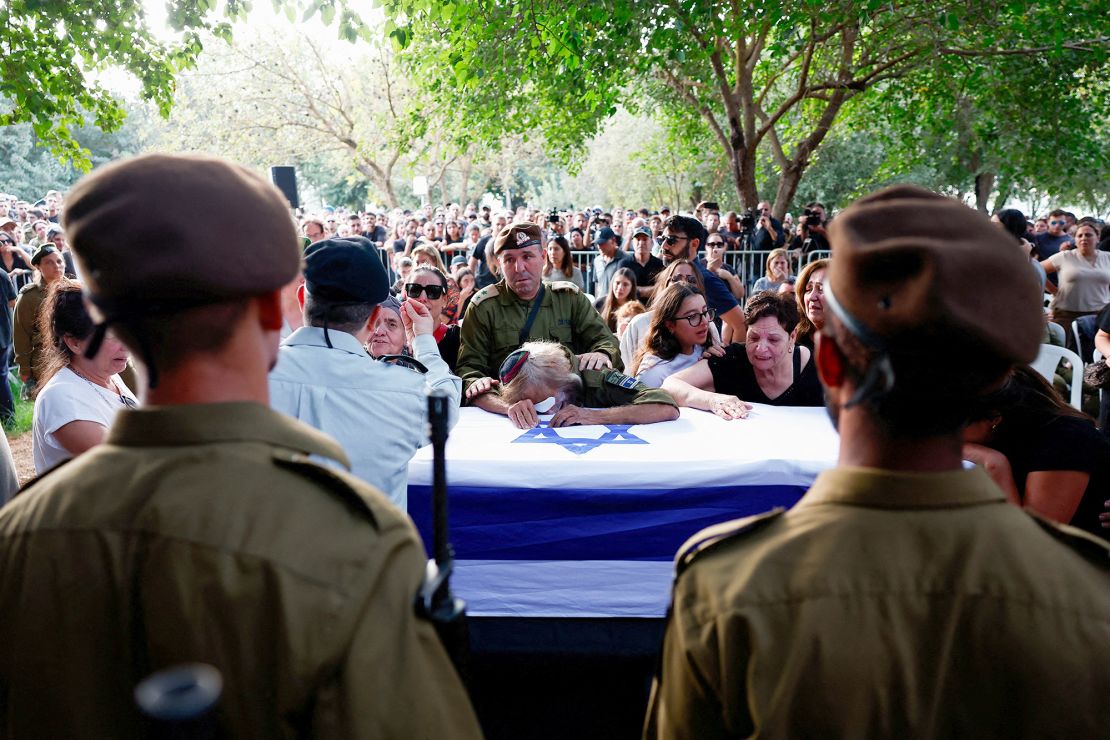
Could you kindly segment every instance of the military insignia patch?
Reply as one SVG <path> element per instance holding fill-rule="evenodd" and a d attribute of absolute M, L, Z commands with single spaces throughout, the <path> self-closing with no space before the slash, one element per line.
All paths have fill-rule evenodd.
<path fill-rule="evenodd" d="M 628 390 L 634 390 L 640 382 L 635 378 L 616 371 L 609 371 L 605 377 L 605 382 L 611 385 L 619 387 Z"/>

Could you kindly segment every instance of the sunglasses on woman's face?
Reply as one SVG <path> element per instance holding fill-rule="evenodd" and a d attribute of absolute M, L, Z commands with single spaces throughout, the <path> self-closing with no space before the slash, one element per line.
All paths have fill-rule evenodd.
<path fill-rule="evenodd" d="M 441 285 L 424 285 L 413 283 L 405 284 L 405 290 L 408 297 L 413 298 L 417 298 L 424 294 L 426 294 L 430 300 L 436 300 L 442 297 L 446 291 Z"/>
<path fill-rule="evenodd" d="M 696 280 L 695 276 L 691 275 L 671 275 L 669 282 L 674 283 L 685 282 L 691 284 L 696 284 Z"/>

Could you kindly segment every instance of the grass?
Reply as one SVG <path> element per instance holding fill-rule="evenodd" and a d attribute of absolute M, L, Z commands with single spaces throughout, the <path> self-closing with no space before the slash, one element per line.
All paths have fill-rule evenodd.
<path fill-rule="evenodd" d="M 9 438 L 18 437 L 31 430 L 32 426 L 34 405 L 33 401 L 23 401 L 20 397 L 21 384 L 13 380 L 9 380 L 12 390 L 12 394 L 15 401 L 15 414 L 11 423 L 4 425 L 4 430 Z"/>

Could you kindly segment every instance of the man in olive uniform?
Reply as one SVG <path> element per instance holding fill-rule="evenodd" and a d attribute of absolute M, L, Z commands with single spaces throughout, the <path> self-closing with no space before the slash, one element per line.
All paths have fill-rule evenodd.
<path fill-rule="evenodd" d="M 911 186 L 898 186 L 866 197 L 844 212 L 830 229 L 834 252 L 824 291 L 828 317 L 814 355 L 841 438 L 839 467 L 822 475 L 794 508 L 710 528 L 691 539 L 678 554 L 672 608 L 644 732 L 648 738 L 791 737 L 1105 737 L 1110 685 L 1110 544 L 1078 530 L 1036 518 L 1011 504 L 982 469 L 962 469 L 961 434 L 970 401 L 999 382 L 1014 364 L 1033 360 L 1044 328 L 1039 289 L 1024 259 L 987 219 L 962 204 Z"/>
<path fill-rule="evenodd" d="M 477 292 L 471 301 L 462 325 L 460 350 L 456 370 L 464 385 L 464 394 L 470 404 L 492 412 L 505 414 L 508 406 L 499 400 L 497 372 L 506 357 L 529 339 L 552 340 L 564 345 L 577 355 L 580 369 L 622 368 L 618 341 L 585 295 L 571 282 L 542 283 L 543 249 L 541 228 L 531 223 L 517 223 L 504 228 L 496 237 L 494 251 L 502 270 L 503 280 Z"/>
<path fill-rule="evenodd" d="M 539 424 L 538 413 L 552 413 L 551 427 L 597 424 L 642 424 L 673 420 L 679 417 L 678 406 L 667 391 L 650 387 L 616 370 L 577 370 L 577 359 L 570 350 L 556 341 L 529 341 L 507 357 L 500 370 L 501 401 L 508 405 L 508 416 L 519 429 L 531 429 Z"/>
<path fill-rule="evenodd" d="M 0 512 L 0 734 L 11 737 L 121 738 L 144 735 L 131 692 L 145 675 L 179 663 L 203 662 L 222 672 L 224 690 L 215 715 L 221 737 L 477 737 L 480 733 L 465 693 L 431 625 L 418 618 L 412 606 L 426 566 L 423 551 L 412 524 L 377 491 L 347 473 L 311 462 L 310 455 L 347 462 L 332 438 L 267 408 L 267 373 L 276 360 L 282 319 L 280 291 L 299 271 L 301 249 L 281 192 L 254 173 L 214 158 L 149 155 L 105 166 L 74 186 L 65 216 L 95 314 L 134 351 L 151 381 L 142 408 L 119 414 L 105 443 L 34 482 Z"/>

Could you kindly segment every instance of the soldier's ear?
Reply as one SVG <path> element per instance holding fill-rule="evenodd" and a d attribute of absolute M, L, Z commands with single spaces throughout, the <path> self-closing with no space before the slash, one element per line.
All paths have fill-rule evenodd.
<path fill-rule="evenodd" d="M 374 307 L 366 322 L 366 330 L 372 332 L 381 312 L 382 309 L 380 305 L 379 305 Z"/>
<path fill-rule="evenodd" d="M 815 336 L 815 356 L 816 368 L 821 381 L 829 389 L 839 388 L 844 384 L 846 377 L 846 359 L 835 340 L 829 336 L 818 331 Z"/>
<path fill-rule="evenodd" d="M 299 309 L 303 314 L 305 303 L 305 283 L 301 282 L 297 289 L 296 293 Z"/>
<path fill-rule="evenodd" d="M 262 327 L 268 331 L 280 331 L 283 326 L 283 316 L 281 308 L 281 290 L 280 289 L 258 296 L 254 299 L 258 307 L 259 320 Z"/>

